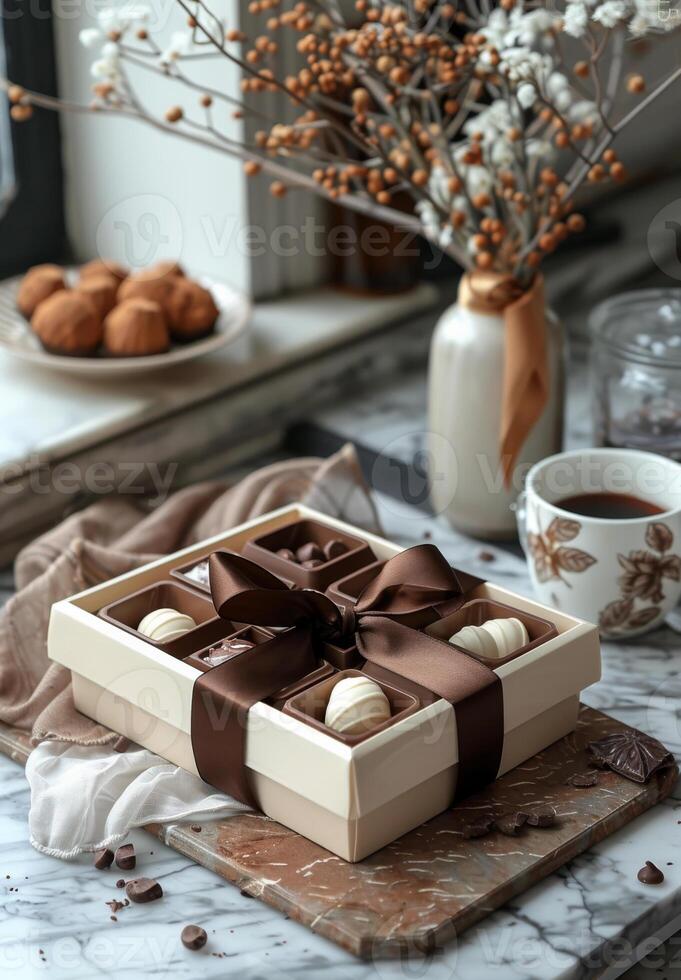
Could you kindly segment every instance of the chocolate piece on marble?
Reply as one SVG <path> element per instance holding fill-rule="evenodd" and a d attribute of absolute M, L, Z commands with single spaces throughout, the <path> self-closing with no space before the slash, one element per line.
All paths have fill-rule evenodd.
<path fill-rule="evenodd" d="M 516 811 L 504 815 L 496 819 L 494 823 L 495 829 L 507 836 L 518 836 L 527 821 L 527 813 L 523 811 Z"/>
<path fill-rule="evenodd" d="M 528 812 L 527 817 L 527 824 L 532 827 L 545 828 L 555 825 L 557 818 L 556 812 L 553 807 L 546 805 L 534 809 Z"/>
<path fill-rule="evenodd" d="M 124 903 L 120 901 L 114 899 L 105 903 L 111 910 L 112 913 L 116 913 L 122 909 L 126 907 Z"/>
<path fill-rule="evenodd" d="M 159 899 L 163 896 L 163 891 L 159 882 L 153 879 L 144 878 L 133 879 L 126 884 L 126 894 L 131 901 L 137 903 L 147 903 Z"/>
<path fill-rule="evenodd" d="M 124 870 L 131 870 L 135 868 L 136 862 L 136 858 L 134 846 L 131 842 L 118 847 L 115 853 L 115 861 L 118 867 Z"/>
<path fill-rule="evenodd" d="M 641 883 L 654 885 L 661 884 L 665 879 L 664 873 L 654 864 L 650 861 L 646 861 L 644 866 L 638 871 L 637 878 Z"/>
<path fill-rule="evenodd" d="M 332 560 L 344 554 L 348 551 L 347 545 L 342 541 L 338 539 L 332 539 L 324 545 L 323 551 L 327 561 Z"/>
<path fill-rule="evenodd" d="M 95 855 L 94 867 L 100 870 L 107 869 L 112 865 L 114 858 L 114 851 L 105 848 L 97 851 Z"/>
<path fill-rule="evenodd" d="M 207 943 L 207 933 L 202 927 L 191 924 L 184 927 L 181 933 L 181 941 L 186 948 L 192 950 L 197 950 L 202 948 Z"/>
<path fill-rule="evenodd" d="M 295 562 L 297 561 L 295 553 L 290 549 L 286 548 L 282 548 L 277 550 L 276 554 L 280 557 L 286 560 Z"/>
<path fill-rule="evenodd" d="M 566 784 L 578 788 L 589 788 L 598 784 L 599 780 L 599 773 L 595 770 L 588 771 L 574 773 L 566 780 Z"/>
<path fill-rule="evenodd" d="M 489 563 L 495 561 L 495 556 L 492 552 L 485 550 L 481 550 L 478 554 L 478 560 L 482 562 Z"/>
<path fill-rule="evenodd" d="M 589 743 L 588 750 L 594 760 L 599 764 L 606 767 L 636 783 L 646 783 L 658 771 L 674 764 L 674 757 L 660 741 L 634 729 L 628 729 L 623 731 L 613 733 L 599 740 Z"/>
<path fill-rule="evenodd" d="M 309 542 L 299 547 L 296 551 L 296 559 L 302 564 L 310 560 L 316 560 L 322 563 L 325 561 L 325 554 L 315 542 Z"/>
<path fill-rule="evenodd" d="M 314 569 L 324 564 L 322 560 L 314 558 L 301 562 L 301 567 L 305 569 Z"/>
<path fill-rule="evenodd" d="M 121 878 L 116 881 L 116 887 L 119 888 L 124 888 L 126 883 L 124 879 Z"/>

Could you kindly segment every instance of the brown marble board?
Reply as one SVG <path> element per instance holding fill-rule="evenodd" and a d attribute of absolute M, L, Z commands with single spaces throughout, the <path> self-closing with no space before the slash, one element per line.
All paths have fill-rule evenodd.
<path fill-rule="evenodd" d="M 646 785 L 635 784 L 614 773 L 600 770 L 596 786 L 580 789 L 566 783 L 569 775 L 589 769 L 586 744 L 613 732 L 629 730 L 627 726 L 598 711 L 582 706 L 577 730 L 495 782 L 484 791 L 434 819 L 363 861 L 352 865 L 263 815 L 244 815 L 204 824 L 194 832 L 189 825 L 150 825 L 147 829 L 169 846 L 356 955 L 366 958 L 412 956 L 430 953 L 597 842 L 610 835 L 669 794 L 679 774 L 675 766 L 660 773 Z M 545 829 L 525 827 L 517 838 L 496 833 L 476 839 L 465 839 L 462 829 L 475 821 L 475 815 L 492 809 L 499 814 L 543 804 L 552 804 L 560 818 L 554 827 Z M 23 764 L 30 750 L 26 735 L 0 725 L 0 751 Z"/>

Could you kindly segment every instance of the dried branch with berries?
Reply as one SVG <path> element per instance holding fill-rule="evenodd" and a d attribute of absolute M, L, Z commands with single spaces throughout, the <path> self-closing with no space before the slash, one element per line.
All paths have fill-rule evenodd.
<path fill-rule="evenodd" d="M 638 74 L 621 79 L 626 39 L 660 32 L 665 26 L 648 0 L 568 0 L 549 6 L 505 0 L 493 10 L 484 0 L 384 2 L 358 0 L 347 17 L 339 0 L 300 0 L 288 9 L 282 0 L 252 0 L 249 10 L 262 24 L 254 37 L 230 28 L 201 0 L 175 0 L 189 25 L 161 45 L 150 23 L 151 11 L 130 3 L 99 13 L 99 27 L 80 32 L 83 45 L 101 48 L 93 65 L 93 100 L 87 105 L 65 103 L 6 83 L 15 121 L 26 121 L 37 107 L 127 115 L 242 159 L 249 177 L 264 172 L 272 177 L 271 194 L 281 196 L 294 187 L 307 189 L 376 218 L 418 231 L 465 267 L 495 270 L 529 284 L 538 265 L 568 234 L 583 230 L 584 220 L 573 208 L 582 184 L 624 180 L 626 172 L 613 143 L 681 74 L 681 67 L 650 85 Z M 159 116 L 150 111 L 129 79 L 131 68 L 165 76 L 186 90 L 186 99 Z M 242 71 L 241 94 L 205 88 L 200 79 L 205 58 L 224 58 Z M 284 33 L 294 35 L 300 64 L 295 74 L 282 75 L 276 67 Z M 284 93 L 290 105 L 290 119 L 270 118 L 272 93 Z M 252 140 L 233 138 L 231 118 L 254 120 Z"/>

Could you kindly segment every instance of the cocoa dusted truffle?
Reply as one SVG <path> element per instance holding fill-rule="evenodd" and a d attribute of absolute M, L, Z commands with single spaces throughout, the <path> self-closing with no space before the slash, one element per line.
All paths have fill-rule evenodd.
<path fill-rule="evenodd" d="M 17 307 L 26 318 L 30 319 L 40 303 L 55 293 L 66 288 L 63 271 L 59 266 L 50 264 L 43 264 L 30 269 L 23 278 L 17 294 Z"/>
<path fill-rule="evenodd" d="M 171 260 L 164 260 L 156 263 L 147 270 L 160 278 L 168 276 L 171 277 L 184 277 L 185 273 L 182 267 L 178 262 Z"/>
<path fill-rule="evenodd" d="M 124 300 L 109 313 L 104 322 L 104 344 L 108 353 L 118 356 L 142 356 L 163 353 L 169 349 L 169 335 L 165 316 L 161 307 L 158 303 L 141 298 Z"/>
<path fill-rule="evenodd" d="M 119 281 L 112 276 L 105 274 L 92 274 L 78 283 L 76 291 L 89 297 L 94 304 L 102 321 L 116 304 Z"/>
<path fill-rule="evenodd" d="M 112 260 L 104 259 L 96 259 L 86 263 L 80 267 L 79 274 L 81 280 L 94 276 L 106 275 L 115 278 L 120 284 L 128 275 L 128 270 L 120 264 Z"/>
<path fill-rule="evenodd" d="M 207 335 L 213 330 L 219 311 L 210 292 L 195 282 L 185 278 L 175 277 L 166 305 L 171 334 L 177 341 L 191 341 Z"/>
<path fill-rule="evenodd" d="M 178 278 L 166 275 L 159 276 L 152 267 L 140 271 L 130 276 L 121 284 L 118 294 L 119 302 L 129 299 L 143 299 L 157 302 L 168 314 L 169 297 Z"/>
<path fill-rule="evenodd" d="M 82 356 L 94 353 L 101 341 L 103 331 L 102 322 L 91 299 L 78 292 L 62 290 L 44 300 L 37 308 L 31 320 L 31 326 L 45 348 L 50 352 L 63 355 Z"/>

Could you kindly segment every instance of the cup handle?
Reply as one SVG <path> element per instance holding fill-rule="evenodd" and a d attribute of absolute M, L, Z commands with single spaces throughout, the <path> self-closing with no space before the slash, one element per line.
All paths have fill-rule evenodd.
<path fill-rule="evenodd" d="M 519 494 L 514 504 L 512 504 L 512 509 L 514 510 L 517 524 L 520 543 L 525 554 L 528 555 L 527 513 L 527 493 L 524 489 Z"/>

